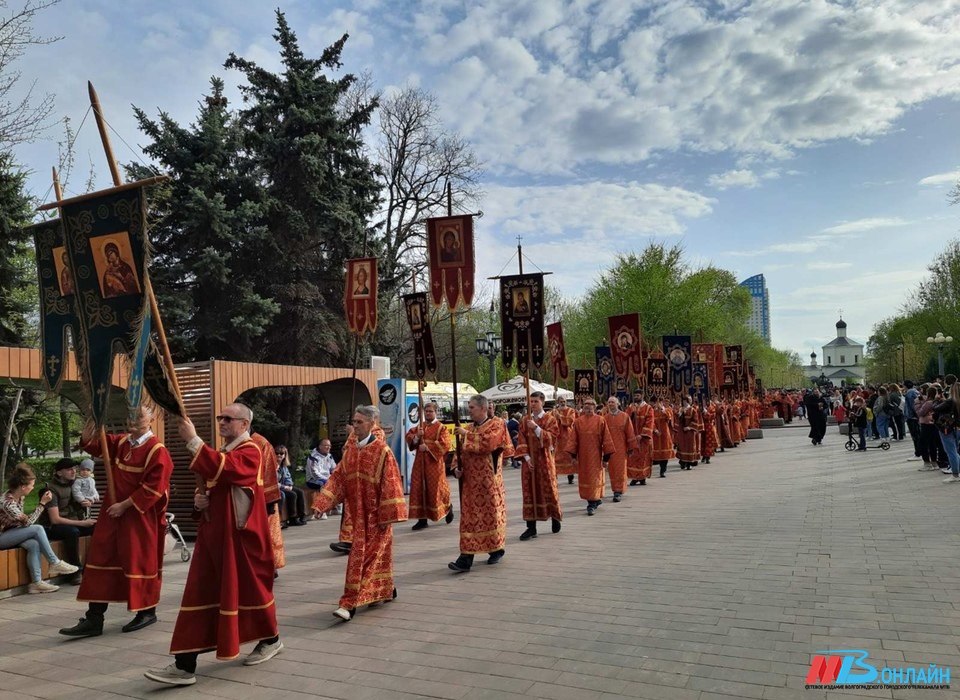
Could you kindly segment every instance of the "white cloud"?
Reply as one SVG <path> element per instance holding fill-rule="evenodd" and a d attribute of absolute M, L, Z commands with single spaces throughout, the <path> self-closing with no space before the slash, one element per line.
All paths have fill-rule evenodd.
<path fill-rule="evenodd" d="M 912 223 L 898 217 L 870 217 L 842 223 L 823 229 L 820 234 L 827 236 L 857 234 L 878 229 L 904 226 Z"/>
<path fill-rule="evenodd" d="M 710 186 L 720 190 L 725 190 L 732 187 L 741 187 L 752 188 L 758 186 L 760 180 L 753 171 L 746 169 L 727 171 L 723 173 L 711 175 L 708 179 L 708 183 Z"/>
<path fill-rule="evenodd" d="M 818 262 L 807 263 L 806 268 L 810 270 L 835 270 L 853 267 L 853 263 L 849 262 L 837 262 L 822 261 Z"/>
<path fill-rule="evenodd" d="M 960 181 L 960 170 L 947 172 L 932 175 L 922 179 L 917 183 L 922 186 L 932 186 L 936 187 L 943 186 L 952 186 L 956 184 Z"/>

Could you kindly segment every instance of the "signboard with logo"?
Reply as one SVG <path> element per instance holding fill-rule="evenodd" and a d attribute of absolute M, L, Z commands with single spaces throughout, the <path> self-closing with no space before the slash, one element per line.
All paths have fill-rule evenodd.
<path fill-rule="evenodd" d="M 379 379 L 378 384 L 378 402 L 380 413 L 380 424 L 384 432 L 387 444 L 393 452 L 397 462 L 400 467 L 405 486 L 409 484 L 410 473 L 412 462 L 408 464 L 406 444 L 404 438 L 407 428 L 407 411 L 406 388 L 404 379 Z"/>

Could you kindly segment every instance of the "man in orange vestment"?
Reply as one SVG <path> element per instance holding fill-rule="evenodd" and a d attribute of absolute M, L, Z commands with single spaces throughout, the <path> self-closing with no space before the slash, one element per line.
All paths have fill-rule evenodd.
<path fill-rule="evenodd" d="M 358 607 L 396 598 L 392 567 L 393 524 L 407 520 L 407 510 L 399 468 L 390 448 L 373 430 L 379 418 L 379 410 L 373 406 L 357 406 L 352 421 L 356 440 L 347 444 L 341 461 L 315 499 L 313 507 L 316 513 L 323 513 L 342 502 L 352 515 L 353 539 L 348 559 L 344 592 L 333 615 L 349 622 Z"/>
<path fill-rule="evenodd" d="M 470 571 L 476 554 L 489 553 L 488 564 L 497 564 L 505 554 L 506 522 L 505 495 L 502 476 L 502 463 L 513 454 L 513 446 L 504 421 L 487 416 L 488 399 L 481 395 L 474 395 L 469 399 L 468 408 L 472 423 L 456 428 L 461 440 L 461 449 L 458 463 L 454 473 L 460 481 L 461 504 L 460 521 L 460 554 L 456 561 L 448 563 L 448 568 L 458 573 Z"/>
<path fill-rule="evenodd" d="M 698 409 L 692 406 L 689 396 L 684 396 L 681 401 L 681 408 L 677 415 L 678 432 L 677 437 L 678 453 L 681 469 L 690 469 L 699 462 L 700 454 L 698 438 L 702 425 Z"/>
<path fill-rule="evenodd" d="M 652 406 L 645 401 L 642 390 L 638 389 L 634 392 L 634 402 L 626 409 L 633 422 L 634 433 L 637 439 L 637 450 L 629 457 L 627 470 L 631 486 L 646 484 L 646 479 L 651 476 L 653 459 L 654 412 Z"/>
<path fill-rule="evenodd" d="M 530 394 L 529 406 L 531 411 L 521 419 L 516 454 L 522 461 L 521 477 L 522 489 L 522 510 L 527 529 L 520 536 L 521 542 L 537 537 L 537 521 L 552 519 L 552 533 L 557 533 L 561 530 L 562 511 L 559 502 L 554 456 L 560 431 L 556 416 L 543 410 L 545 395 L 537 390 Z"/>
<path fill-rule="evenodd" d="M 601 505 L 605 487 L 604 468 L 615 451 L 616 447 L 604 417 L 596 414 L 596 401 L 591 397 L 585 398 L 582 405 L 583 411 L 577 418 L 563 449 L 575 458 L 578 470 L 579 496 L 587 501 L 587 515 L 592 516 Z"/>
<path fill-rule="evenodd" d="M 606 413 L 604 417 L 615 445 L 615 450 L 608 464 L 611 485 L 613 492 L 613 502 L 620 502 L 627 487 L 627 468 L 628 454 L 636 448 L 636 439 L 632 421 L 627 413 L 620 410 L 620 403 L 618 397 L 610 396 L 606 403 Z"/>
<path fill-rule="evenodd" d="M 353 535 L 353 529 L 352 514 L 349 509 L 350 502 L 348 501 L 343 504 L 337 542 L 330 543 L 329 547 L 333 551 L 342 554 L 349 554 L 352 545 Z M 344 453 L 347 451 L 348 447 L 356 441 L 356 437 L 352 425 L 348 427 L 348 437 L 343 449 Z M 375 438 L 380 440 L 386 443 L 385 433 L 382 428 L 377 423 L 371 431 Z"/>
<path fill-rule="evenodd" d="M 136 613 L 135 618 L 121 628 L 123 632 L 136 631 L 157 621 L 156 608 L 160 598 L 164 544 L 166 531 L 165 512 L 173 464 L 169 453 L 149 429 L 155 414 L 151 408 L 142 405 L 128 420 L 129 434 L 108 434 L 107 445 L 116 500 L 106 494 L 95 527 L 77 600 L 88 603 L 88 611 L 76 626 L 59 630 L 61 635 L 77 637 L 98 636 L 102 633 L 105 612 L 110 602 L 125 602 L 129 611 Z M 91 422 L 82 433 L 82 447 L 93 456 L 101 456 L 101 446 Z"/>
<path fill-rule="evenodd" d="M 673 437 L 673 414 L 671 409 L 665 405 L 660 396 L 654 394 L 652 398 L 654 414 L 654 428 L 652 461 L 659 465 L 659 478 L 665 478 L 668 463 L 675 455 Z"/>
<path fill-rule="evenodd" d="M 418 519 L 412 530 L 420 530 L 428 527 L 428 519 L 435 522 L 445 517 L 447 523 L 451 523 L 454 518 L 449 485 L 447 481 L 445 459 L 449 449 L 449 435 L 447 429 L 437 418 L 438 405 L 429 401 L 423 405 L 423 419 L 419 425 L 410 429 L 406 435 L 407 447 L 416 453 L 410 481 L 409 519 Z"/>
<path fill-rule="evenodd" d="M 708 402 L 700 408 L 703 426 L 701 449 L 701 456 L 705 464 L 709 464 L 712 457 L 715 453 L 719 444 L 719 440 L 716 428 L 716 409 L 713 403 Z"/>
<path fill-rule="evenodd" d="M 257 647 L 244 659 L 244 665 L 257 665 L 272 658 L 284 648 L 279 636 L 273 592 L 274 564 L 263 487 L 263 458 L 260 449 L 248 434 L 254 413 L 244 404 L 231 403 L 216 418 L 220 435 L 226 443 L 220 452 L 205 444 L 188 418 L 179 418 L 179 434 L 193 458 L 189 469 L 204 479 L 206 492 L 195 495 L 195 509 L 208 512 L 209 516 L 200 518 L 197 537 L 169 652 L 175 656 L 175 662 L 164 668 L 152 669 L 143 674 L 150 680 L 170 685 L 190 685 L 196 682 L 195 670 L 199 653 L 216 650 L 217 659 L 228 660 L 238 657 L 242 643 L 258 640 Z"/>
<path fill-rule="evenodd" d="M 554 457 L 557 476 L 566 475 L 569 484 L 573 484 L 577 469 L 572 460 L 569 453 L 563 448 L 567 442 L 574 422 L 577 417 L 576 410 L 568 406 L 565 398 L 557 396 L 554 408 L 552 412 L 556 418 L 560 429 L 559 436 L 556 443 L 557 447 Z"/>
<path fill-rule="evenodd" d="M 249 438 L 255 442 L 260 449 L 263 457 L 263 486 L 265 502 L 267 507 L 269 529 L 275 570 L 285 567 L 285 550 L 282 535 L 281 511 L 282 498 L 278 480 L 279 456 L 267 439 L 258 433 L 252 433 Z"/>

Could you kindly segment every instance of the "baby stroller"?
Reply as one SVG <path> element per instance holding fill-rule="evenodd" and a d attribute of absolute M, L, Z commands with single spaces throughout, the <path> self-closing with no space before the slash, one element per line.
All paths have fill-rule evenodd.
<path fill-rule="evenodd" d="M 164 551 L 164 555 L 171 553 L 176 547 L 178 543 L 181 549 L 180 553 L 180 557 L 183 562 L 189 561 L 191 557 L 191 553 L 183 536 L 178 526 L 173 523 L 175 516 L 173 513 L 165 512 L 166 524 L 166 530 Z"/>

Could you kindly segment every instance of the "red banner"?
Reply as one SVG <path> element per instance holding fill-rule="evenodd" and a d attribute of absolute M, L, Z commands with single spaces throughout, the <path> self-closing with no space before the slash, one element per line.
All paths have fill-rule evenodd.
<path fill-rule="evenodd" d="M 616 374 L 629 380 L 631 376 L 642 377 L 643 371 L 642 344 L 642 336 L 639 313 L 631 313 L 608 318 L 609 334 Z"/>
<path fill-rule="evenodd" d="M 558 377 L 567 380 L 569 373 L 569 368 L 566 356 L 561 321 L 546 325 L 547 339 L 553 373 L 553 381 L 556 385 Z"/>
<path fill-rule="evenodd" d="M 474 275 L 475 269 L 473 231 L 473 214 L 459 216 L 431 218 L 427 219 L 427 240 L 430 271 L 430 286 L 434 305 L 441 306 L 445 298 L 448 308 L 455 309 L 459 305 L 470 306 L 474 293 Z"/>
<path fill-rule="evenodd" d="M 707 374 L 711 390 L 719 390 L 723 372 L 723 346 L 712 343 L 695 343 L 693 346 L 693 358 L 694 362 L 707 365 Z"/>
<path fill-rule="evenodd" d="M 347 259 L 346 285 L 344 298 L 347 323 L 350 330 L 353 334 L 361 335 L 367 332 L 374 333 L 377 323 L 377 257 Z"/>

